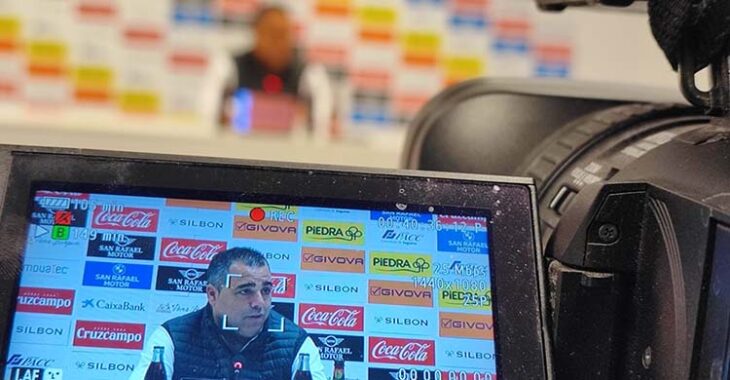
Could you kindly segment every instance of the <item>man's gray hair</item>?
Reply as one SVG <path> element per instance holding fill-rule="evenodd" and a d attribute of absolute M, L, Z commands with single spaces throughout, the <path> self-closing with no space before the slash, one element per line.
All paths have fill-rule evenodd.
<path fill-rule="evenodd" d="M 225 284 L 228 276 L 231 265 L 236 262 L 240 262 L 244 265 L 251 267 L 269 267 L 268 261 L 262 253 L 250 248 L 235 247 L 219 253 L 215 255 L 208 267 L 207 275 L 208 283 L 220 291 Z"/>

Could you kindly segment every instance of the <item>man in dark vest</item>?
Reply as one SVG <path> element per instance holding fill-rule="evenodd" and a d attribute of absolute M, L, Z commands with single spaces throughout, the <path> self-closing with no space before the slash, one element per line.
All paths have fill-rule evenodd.
<path fill-rule="evenodd" d="M 293 34 L 293 24 L 286 10 L 276 6 L 269 6 L 260 9 L 254 17 L 252 24 L 254 31 L 254 44 L 251 51 L 234 57 L 237 79 L 237 87 L 268 93 L 282 93 L 298 97 L 300 96 L 299 88 L 301 76 L 305 66 L 298 58 L 295 52 L 295 42 Z"/>
<path fill-rule="evenodd" d="M 250 51 L 234 56 L 227 70 L 220 112 L 220 121 L 222 125 L 233 126 L 237 130 L 248 131 L 249 128 L 261 128 L 271 130 L 287 130 L 301 124 L 294 121 L 299 119 L 308 130 L 316 132 L 317 136 L 324 137 L 329 136 L 334 106 L 333 90 L 327 73 L 323 65 L 305 63 L 297 53 L 293 22 L 287 10 L 280 6 L 264 6 L 257 11 L 252 20 L 253 38 L 253 45 Z"/>
<path fill-rule="evenodd" d="M 153 358 L 154 347 L 164 347 L 163 363 L 168 380 L 291 380 L 308 354 L 308 364 L 314 380 L 326 380 L 318 349 L 305 331 L 272 309 L 271 293 L 273 286 L 271 272 L 267 261 L 261 253 L 248 248 L 233 248 L 217 254 L 210 263 L 207 274 L 208 282 L 206 289 L 208 304 L 201 309 L 167 321 L 151 335 L 130 380 L 143 380 Z"/>

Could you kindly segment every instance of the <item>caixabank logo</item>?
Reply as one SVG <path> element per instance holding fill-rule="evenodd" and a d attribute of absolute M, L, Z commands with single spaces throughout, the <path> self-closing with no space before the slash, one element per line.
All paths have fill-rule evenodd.
<path fill-rule="evenodd" d="M 236 211 L 242 214 L 234 216 L 233 238 L 296 242 L 298 239 L 298 209 L 292 206 L 276 205 L 250 204 L 240 203 L 235 206 Z"/>
<path fill-rule="evenodd" d="M 365 239 L 365 232 L 363 223 L 321 221 L 308 220 L 303 222 L 304 236 L 304 241 L 308 243 L 318 243 L 344 245 L 351 245 L 360 246 L 364 245 Z"/>
<path fill-rule="evenodd" d="M 352 273 L 365 273 L 365 252 L 361 250 L 352 250 L 308 247 L 303 247 L 301 257 L 301 269 L 305 270 Z"/>
<path fill-rule="evenodd" d="M 394 253 L 378 252 L 371 252 L 369 260 L 370 264 L 369 269 L 370 273 L 375 274 L 395 275 L 413 277 L 413 276 L 422 277 L 431 277 L 433 273 L 432 268 L 431 256 L 426 255 Z"/>
<path fill-rule="evenodd" d="M 218 253 L 227 249 L 227 242 L 222 241 L 202 240 L 175 238 L 163 238 L 161 243 L 160 256 L 161 261 L 182 263 L 195 264 L 209 264 Z"/>
<path fill-rule="evenodd" d="M 151 236 L 143 236 L 120 233 L 108 232 L 98 233 L 88 242 L 87 256 L 117 259 L 146 260 L 153 260 L 156 246 L 156 238 Z"/>
<path fill-rule="evenodd" d="M 75 290 L 61 289 L 40 288 L 32 287 L 21 287 L 18 294 L 16 308 L 17 312 L 39 313 L 46 314 L 71 315 L 72 313 L 75 294 Z"/>
<path fill-rule="evenodd" d="M 328 305 L 314 304 L 299 304 L 299 326 L 306 329 L 336 330 L 341 331 L 363 331 L 364 321 L 364 308 L 359 306 Z"/>
<path fill-rule="evenodd" d="M 88 321 L 80 320 L 76 322 L 73 343 L 77 347 L 90 347 L 120 349 L 140 350 L 143 348 L 145 332 L 145 324 L 140 324 L 109 322 Z"/>
<path fill-rule="evenodd" d="M 107 262 L 96 262 L 90 261 L 85 263 L 83 285 L 88 286 L 127 289 L 150 289 L 152 280 L 153 267 L 149 265 Z"/>
<path fill-rule="evenodd" d="M 118 206 L 99 205 L 94 208 L 92 219 L 92 227 L 96 229 L 107 230 L 147 232 L 156 232 L 158 228 L 159 216 L 159 209 Z"/>
<path fill-rule="evenodd" d="M 433 366 L 435 363 L 435 341 L 431 340 L 409 339 L 382 337 L 369 337 L 368 348 L 369 346 L 369 362 L 374 363 L 382 363 L 402 365 L 412 365 Z"/>
<path fill-rule="evenodd" d="M 364 359 L 364 337 L 360 336 L 356 336 L 329 334 L 308 334 L 318 348 L 320 353 L 321 360 L 342 360 L 350 362 L 362 362 Z"/>
<path fill-rule="evenodd" d="M 159 266 L 156 283 L 156 290 L 190 293 L 204 293 L 207 285 L 206 269 L 183 267 Z"/>

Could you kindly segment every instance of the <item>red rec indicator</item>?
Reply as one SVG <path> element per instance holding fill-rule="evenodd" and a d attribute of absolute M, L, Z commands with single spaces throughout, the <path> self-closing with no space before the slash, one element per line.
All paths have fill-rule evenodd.
<path fill-rule="evenodd" d="M 252 221 L 259 222 L 265 219 L 266 214 L 265 210 L 259 207 L 254 207 L 256 208 L 251 209 L 249 216 Z"/>

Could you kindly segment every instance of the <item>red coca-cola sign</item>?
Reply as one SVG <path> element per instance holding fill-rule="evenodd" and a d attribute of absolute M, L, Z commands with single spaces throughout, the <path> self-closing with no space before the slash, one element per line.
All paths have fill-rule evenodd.
<path fill-rule="evenodd" d="M 355 331 L 363 331 L 364 319 L 364 311 L 363 307 L 353 306 L 349 306 L 310 304 L 300 304 L 299 309 L 299 325 L 303 328 L 308 328 L 328 330 Z"/>
<path fill-rule="evenodd" d="M 227 249 L 227 242 L 202 240 L 185 239 L 163 238 L 161 243 L 160 258 L 161 261 L 201 264 L 209 264 L 216 254 Z"/>
<path fill-rule="evenodd" d="M 158 209 L 139 208 L 129 207 L 97 206 L 93 210 L 92 227 L 98 229 L 118 230 L 123 231 L 156 232 L 158 227 L 159 213 Z"/>
<path fill-rule="evenodd" d="M 422 365 L 432 366 L 435 365 L 435 342 L 431 340 L 405 339 L 378 337 L 369 337 L 369 345 L 370 349 L 369 358 L 370 362 L 386 363 L 393 364 Z"/>
<path fill-rule="evenodd" d="M 272 291 L 271 295 L 274 297 L 287 298 L 295 298 L 296 276 L 292 274 L 272 273 Z"/>

